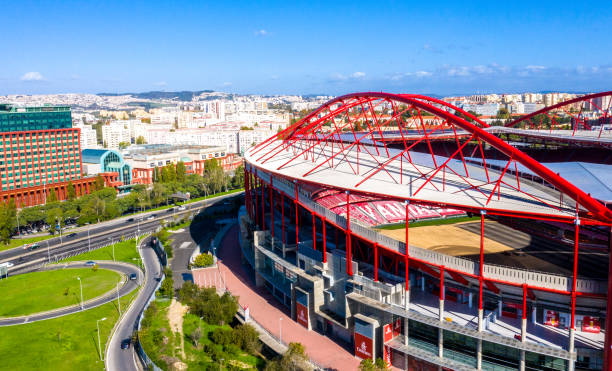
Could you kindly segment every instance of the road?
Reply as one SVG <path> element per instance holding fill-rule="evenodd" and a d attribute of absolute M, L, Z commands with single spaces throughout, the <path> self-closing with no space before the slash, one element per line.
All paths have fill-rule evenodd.
<path fill-rule="evenodd" d="M 91 225 L 89 229 L 81 228 L 75 232 L 76 236 L 70 237 L 66 235 L 39 242 L 40 248 L 32 251 L 26 250 L 20 247 L 0 252 L 0 263 L 9 262 L 15 265 L 9 269 L 9 274 L 17 272 L 25 272 L 37 269 L 43 264 L 58 260 L 65 256 L 76 251 L 82 252 L 106 245 L 123 237 L 132 237 L 137 233 L 153 232 L 163 220 L 170 220 L 175 216 L 183 216 L 198 212 L 201 208 L 241 194 L 238 192 L 192 203 L 185 205 L 186 210 L 180 212 L 176 207 L 172 210 L 164 210 L 147 212 L 136 216 L 128 216 L 101 223 Z"/>
<path fill-rule="evenodd" d="M 17 325 L 55 318 L 93 308 L 99 306 L 117 299 L 117 294 L 115 290 L 111 291 L 101 296 L 88 301 L 84 302 L 82 310 L 79 305 L 66 307 L 55 310 L 30 315 L 11 318 L 0 318 L 0 326 L 6 326 Z M 125 275 L 127 279 L 119 290 L 119 296 L 122 297 L 138 287 L 138 283 L 142 281 L 142 272 L 137 267 L 128 264 L 111 262 L 99 261 L 98 265 L 100 269 L 106 269 L 113 270 Z M 68 265 L 71 268 L 91 268 L 82 263 Z M 135 273 L 139 276 L 139 280 L 129 280 L 129 274 Z M 56 269 L 63 269 L 66 265 L 60 265 Z"/>
<path fill-rule="evenodd" d="M 119 323 L 108 344 L 105 354 L 105 363 L 107 370 L 111 371 L 120 370 L 139 370 L 137 356 L 132 346 L 127 349 L 121 349 L 121 342 L 125 339 L 131 338 L 133 332 L 137 327 L 139 315 L 142 313 L 147 302 L 154 292 L 160 280 L 162 269 L 161 265 L 155 253 L 149 244 L 150 239 L 148 238 L 141 242 L 139 252 L 142 258 L 145 269 L 145 280 L 142 290 L 122 318 Z"/>

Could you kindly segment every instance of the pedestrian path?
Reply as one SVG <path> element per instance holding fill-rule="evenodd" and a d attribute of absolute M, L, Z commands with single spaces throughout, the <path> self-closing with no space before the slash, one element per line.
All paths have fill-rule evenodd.
<path fill-rule="evenodd" d="M 360 361 L 344 348 L 330 339 L 313 331 L 309 331 L 291 319 L 289 310 L 284 307 L 264 288 L 256 288 L 241 263 L 241 253 L 238 240 L 238 225 L 233 225 L 222 240 L 219 251 L 219 269 L 224 277 L 226 287 L 234 296 L 238 296 L 241 307 L 248 305 L 251 317 L 276 338 L 281 338 L 283 343 L 298 342 L 304 346 L 309 357 L 318 364 L 328 369 L 339 370 L 357 370 Z"/>

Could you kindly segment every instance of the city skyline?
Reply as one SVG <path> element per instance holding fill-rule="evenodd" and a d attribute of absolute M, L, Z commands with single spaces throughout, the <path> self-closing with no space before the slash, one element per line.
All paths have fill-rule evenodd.
<path fill-rule="evenodd" d="M 436 9 L 423 4 L 384 3 L 373 7 L 370 3 L 292 4 L 269 2 L 262 4 L 119 4 L 44 3 L 22 2 L 14 6 L 10 18 L 5 12 L 0 29 L 12 41 L 4 46 L 6 54 L 13 57 L 5 59 L 0 94 L 117 93 L 161 90 L 170 91 L 210 89 L 242 94 L 342 94 L 355 91 L 413 92 L 443 95 L 556 90 L 578 92 L 609 90 L 612 79 L 612 54 L 603 25 L 610 21 L 610 4 L 604 2 L 587 4 L 559 3 L 526 3 L 510 8 L 486 2 L 468 4 L 441 3 Z"/>

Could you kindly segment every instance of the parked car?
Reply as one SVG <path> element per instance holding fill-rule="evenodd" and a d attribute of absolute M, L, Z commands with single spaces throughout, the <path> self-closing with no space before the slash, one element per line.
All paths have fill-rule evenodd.
<path fill-rule="evenodd" d="M 35 244 L 33 244 L 29 246 L 29 250 L 35 250 L 41 247 L 39 246 L 41 245 Z"/>
<path fill-rule="evenodd" d="M 77 235 L 77 233 L 71 233 L 66 237 L 71 238 L 76 237 Z"/>
<path fill-rule="evenodd" d="M 96 263 L 93 261 L 88 261 L 84 264 L 87 266 L 94 266 Z"/>
<path fill-rule="evenodd" d="M 183 205 L 179 206 L 178 209 L 179 211 L 183 211 L 186 210 L 186 207 Z"/>
<path fill-rule="evenodd" d="M 129 277 L 131 281 L 132 280 L 136 280 L 137 278 L 137 274 L 135 273 L 131 273 Z"/>
<path fill-rule="evenodd" d="M 134 218 L 131 218 L 127 219 L 127 222 L 133 222 L 134 220 Z"/>

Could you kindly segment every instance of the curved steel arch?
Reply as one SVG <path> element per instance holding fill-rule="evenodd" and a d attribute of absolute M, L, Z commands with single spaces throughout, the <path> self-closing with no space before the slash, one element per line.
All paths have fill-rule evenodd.
<path fill-rule="evenodd" d="M 338 164 L 334 167 L 334 160 L 347 163 L 356 176 L 362 178 L 353 188 L 359 187 L 378 173 L 384 172 L 397 184 L 396 180 L 387 167 L 402 168 L 404 159 L 420 173 L 420 186 L 415 195 L 427 186 L 439 191 L 433 181 L 442 176 L 441 184 L 444 189 L 446 177 L 453 178 L 457 188 L 464 193 L 477 191 L 486 198 L 485 210 L 496 192 L 499 200 L 502 188 L 509 200 L 519 194 L 556 209 L 555 205 L 533 193 L 525 192 L 525 180 L 520 179 L 517 164 L 524 166 L 559 190 L 561 199 L 563 193 L 576 201 L 575 210 L 579 211 L 578 204 L 588 211 L 589 217 L 606 224 L 612 221 L 611 211 L 577 187 L 553 172 L 526 154 L 476 125 L 441 108 L 452 106 L 432 98 L 416 95 L 399 95 L 386 93 L 367 92 L 346 95 L 330 100 L 298 122 L 252 149 L 247 154 L 256 166 L 279 160 L 279 155 L 293 150 L 293 157 L 274 170 L 279 172 L 301 157 L 306 157 L 301 163 L 311 162 L 317 164 L 299 177 L 305 180 L 323 166 L 338 169 Z M 454 133 L 457 149 L 451 156 L 442 157 L 435 153 L 429 141 L 429 135 L 443 130 Z M 475 182 L 468 171 L 475 165 L 468 160 L 463 152 L 468 142 L 477 143 L 472 156 L 480 149 L 481 172 L 486 173 L 486 180 Z M 420 139 L 410 144 L 404 142 L 399 154 L 390 152 L 384 134 L 391 129 L 399 131 L 402 138 L 410 132 Z M 498 171 L 488 170 L 487 159 L 483 151 L 483 144 L 487 144 L 508 158 L 505 166 Z M 410 150 L 419 142 L 427 146 L 434 164 L 427 169 L 412 160 Z M 399 103 L 407 105 L 416 126 L 411 126 L 402 119 Z M 362 152 L 368 159 L 370 166 L 364 175 L 359 173 L 359 156 Z M 390 118 L 377 113 L 375 108 L 382 104 L 392 107 Z M 509 183 L 509 175 L 515 169 L 516 185 Z M 424 124 L 423 113 L 434 115 L 428 124 Z M 353 126 L 360 127 L 361 123 L 368 127 L 365 131 L 354 130 Z M 468 133 L 467 139 L 463 136 L 458 135 L 457 129 Z M 462 164 L 465 174 L 459 172 L 458 164 Z M 352 135 L 352 143 L 342 143 Z M 357 170 L 353 168 L 355 153 Z M 315 163 L 323 156 L 323 162 Z M 440 166 L 436 160 L 444 162 Z M 405 199 L 413 199 L 412 194 Z M 567 202 L 564 207 L 567 215 Z"/>
<path fill-rule="evenodd" d="M 525 123 L 529 122 L 532 126 L 537 126 L 536 123 L 531 122 L 531 118 L 540 115 L 547 115 L 551 112 L 559 110 L 563 111 L 574 119 L 579 123 L 582 118 L 584 127 L 589 128 L 589 124 L 586 124 L 585 119 L 581 117 L 582 113 L 583 103 L 590 103 L 596 106 L 597 109 L 603 117 L 610 117 L 608 111 L 611 109 L 610 104 L 606 107 L 599 107 L 592 101 L 597 98 L 608 96 L 612 97 L 612 91 L 598 93 L 581 96 L 576 98 L 564 101 L 558 103 L 541 109 L 523 116 L 504 125 L 506 127 L 513 127 L 521 123 Z M 577 116 L 564 110 L 564 107 L 578 103 L 582 106 Z"/>

